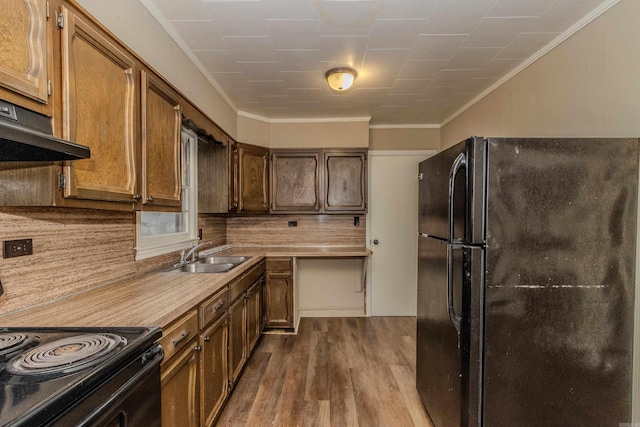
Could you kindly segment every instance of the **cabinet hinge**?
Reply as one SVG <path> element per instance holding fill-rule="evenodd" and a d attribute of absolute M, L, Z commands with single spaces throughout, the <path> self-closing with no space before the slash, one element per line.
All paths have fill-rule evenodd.
<path fill-rule="evenodd" d="M 417 177 L 419 179 L 417 180 L 422 180 L 423 178 L 423 173 L 419 173 Z"/>
<path fill-rule="evenodd" d="M 50 3 L 48 2 L 46 2 L 46 19 L 49 20 L 50 16 Z"/>
<path fill-rule="evenodd" d="M 52 92 L 52 82 L 53 81 L 49 80 L 47 82 L 47 95 L 50 96 L 51 96 Z"/>
<path fill-rule="evenodd" d="M 56 25 L 57 29 L 63 29 L 64 27 L 64 16 L 61 12 L 57 11 L 56 12 Z"/>
<path fill-rule="evenodd" d="M 60 190 L 64 190 L 66 187 L 66 176 L 64 173 L 60 172 L 58 174 L 58 189 Z"/>

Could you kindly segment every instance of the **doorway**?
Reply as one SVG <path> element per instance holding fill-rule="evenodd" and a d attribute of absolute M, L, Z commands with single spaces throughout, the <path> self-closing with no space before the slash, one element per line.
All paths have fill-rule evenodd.
<path fill-rule="evenodd" d="M 371 150 L 369 154 L 369 205 L 367 220 L 369 246 L 374 253 L 370 258 L 370 269 L 367 293 L 367 312 L 372 316 L 416 316 L 417 268 L 418 196 L 418 163 L 436 154 L 436 150 L 414 151 L 401 151 Z"/>

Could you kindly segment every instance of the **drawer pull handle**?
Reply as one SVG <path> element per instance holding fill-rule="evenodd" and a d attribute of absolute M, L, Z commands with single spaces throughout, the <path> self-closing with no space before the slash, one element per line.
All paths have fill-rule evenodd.
<path fill-rule="evenodd" d="M 221 308 L 225 304 L 224 300 L 221 300 L 213 306 L 212 311 L 214 311 L 214 312 Z"/>
<path fill-rule="evenodd" d="M 179 338 L 175 340 L 172 341 L 172 343 L 175 347 L 176 346 L 181 342 L 183 341 L 189 336 L 190 332 L 191 331 L 185 331 L 183 332 L 182 332 Z"/>

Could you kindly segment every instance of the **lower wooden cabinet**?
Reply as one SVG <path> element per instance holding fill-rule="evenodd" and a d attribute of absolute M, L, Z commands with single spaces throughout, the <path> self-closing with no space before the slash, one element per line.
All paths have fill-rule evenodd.
<path fill-rule="evenodd" d="M 243 294 L 236 302 L 232 304 L 229 310 L 229 367 L 230 381 L 233 387 L 246 362 L 248 353 L 247 348 L 247 329 L 246 325 L 247 311 L 247 302 Z"/>
<path fill-rule="evenodd" d="M 255 283 L 247 292 L 246 298 L 247 320 L 247 342 L 248 352 L 251 353 L 255 347 L 259 339 L 263 329 L 262 316 L 262 289 L 263 279 Z"/>
<path fill-rule="evenodd" d="M 200 382 L 201 397 L 200 408 L 200 417 L 202 424 L 207 427 L 213 426 L 216 418 L 226 400 L 228 393 L 228 364 L 227 360 L 228 336 L 228 317 L 225 315 L 210 326 L 204 330 L 200 337 L 200 344 L 202 348 L 200 368 L 200 376 L 202 380 Z"/>
<path fill-rule="evenodd" d="M 161 389 L 162 425 L 169 426 L 199 427 L 199 411 L 200 413 L 198 386 L 198 371 L 200 347 L 196 340 L 192 339 L 184 350 L 163 363 L 161 377 Z"/>
<path fill-rule="evenodd" d="M 292 262 L 291 258 L 268 258 L 266 265 L 265 302 L 266 328 L 293 328 L 293 276 L 291 266 Z"/>

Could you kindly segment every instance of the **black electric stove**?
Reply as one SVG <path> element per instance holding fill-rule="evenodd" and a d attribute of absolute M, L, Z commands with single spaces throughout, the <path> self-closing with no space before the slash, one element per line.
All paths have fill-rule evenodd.
<path fill-rule="evenodd" d="M 131 426 L 142 425 L 146 427 L 160 424 L 160 381 L 159 366 L 163 356 L 162 349 L 156 342 L 161 337 L 161 330 L 157 328 L 0 328 L 0 426 L 82 425 L 93 426 L 110 424 Z"/>

